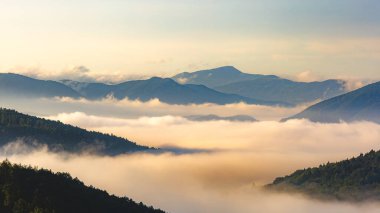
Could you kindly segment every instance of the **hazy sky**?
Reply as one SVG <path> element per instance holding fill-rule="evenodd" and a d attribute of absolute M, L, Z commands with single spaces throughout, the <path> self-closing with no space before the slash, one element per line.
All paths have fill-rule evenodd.
<path fill-rule="evenodd" d="M 232 1 L 228 0 L 180 0 L 106 0 L 0 0 L 0 68 L 2 72 L 32 69 L 47 72 L 59 72 L 78 66 L 86 66 L 94 73 L 134 75 L 170 75 L 179 71 L 189 71 L 226 65 L 233 65 L 247 72 L 293 75 L 310 70 L 314 75 L 328 77 L 348 77 L 380 78 L 380 1 L 374 0 L 239 0 Z"/>

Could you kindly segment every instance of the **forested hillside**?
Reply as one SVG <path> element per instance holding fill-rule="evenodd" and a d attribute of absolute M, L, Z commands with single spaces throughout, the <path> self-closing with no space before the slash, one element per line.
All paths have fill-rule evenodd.
<path fill-rule="evenodd" d="M 268 188 L 282 191 L 299 192 L 315 197 L 324 199 L 328 199 L 332 198 L 340 200 L 352 200 L 356 201 L 371 200 L 380 200 L 380 151 L 376 152 L 372 150 L 367 154 L 335 163 L 327 163 L 318 167 L 299 170 L 288 176 L 276 178 L 273 183 L 267 186 Z"/>
<path fill-rule="evenodd" d="M 5 213 L 98 213 L 164 213 L 160 210 L 156 210 L 152 207 L 148 207 L 141 203 L 137 203 L 126 197 L 123 198 L 110 195 L 106 192 L 95 188 L 91 186 L 87 186 L 82 182 L 76 178 L 72 178 L 68 173 L 53 173 L 49 170 L 39 169 L 12 164 L 8 161 L 5 161 L 0 164 L 0 212 Z"/>
<path fill-rule="evenodd" d="M 4 145 L 10 142 L 18 141 L 20 140 L 32 146 L 39 144 L 46 144 L 51 151 L 84 152 L 91 152 L 101 154 L 114 155 L 136 151 L 151 150 L 151 148 L 138 145 L 135 143 L 123 138 L 97 132 L 89 131 L 59 122 L 27 115 L 12 110 L 0 108 L 0 145 Z"/>

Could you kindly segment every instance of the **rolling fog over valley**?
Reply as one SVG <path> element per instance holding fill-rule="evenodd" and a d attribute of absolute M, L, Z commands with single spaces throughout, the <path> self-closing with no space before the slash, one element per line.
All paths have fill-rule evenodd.
<path fill-rule="evenodd" d="M 74 1 L 54 0 L 13 0 L 0 3 L 0 213 L 260 213 L 378 213 L 380 205 L 380 1 L 372 0 L 250 0 L 179 0 L 175 1 L 165 0 L 78 0 Z"/>
<path fill-rule="evenodd" d="M 66 171 L 87 183 L 121 196 L 126 195 L 170 212 L 250 212 L 254 211 L 281 212 L 287 208 L 291 212 L 318 212 L 322 210 L 329 212 L 375 212 L 378 207 L 376 203 L 366 205 L 316 201 L 299 195 L 266 192 L 261 187 L 270 183 L 277 177 L 285 175 L 301 168 L 306 168 L 329 162 L 333 162 L 353 157 L 372 149 L 379 149 L 380 125 L 368 122 L 338 123 L 334 124 L 314 123 L 307 120 L 290 120 L 286 122 L 277 121 L 282 117 L 289 117 L 298 108 L 262 107 L 253 105 L 239 104 L 227 106 L 207 105 L 169 105 L 154 101 L 146 103 L 125 100 L 119 101 L 110 99 L 99 101 L 94 101 L 52 98 L 54 99 L 36 99 L 29 103 L 46 104 L 59 107 L 48 112 L 38 107 L 28 109 L 36 115 L 87 129 L 120 136 L 143 145 L 165 149 L 169 147 L 168 152 L 159 154 L 137 153 L 112 157 L 81 154 L 55 153 L 49 152 L 45 146 L 31 148 L 21 139 L 2 148 L 1 157 L 16 163 L 29 164 L 58 171 Z M 252 111 L 257 114 L 260 109 L 265 113 L 277 112 L 275 120 L 250 122 L 221 120 L 197 121 L 187 119 L 184 115 L 202 112 L 206 114 L 217 113 L 223 116 L 233 112 Z M 111 103 L 115 110 L 107 113 L 103 112 Z M 119 117 L 124 112 L 134 114 L 134 116 Z M 149 115 L 153 108 L 158 114 Z M 69 108 L 84 110 L 70 112 Z"/>
<path fill-rule="evenodd" d="M 154 95 L 148 100 L 117 98 L 110 93 L 98 98 L 90 98 L 79 95 L 74 97 L 56 94 L 52 97 L 37 90 L 28 90 L 28 83 L 20 87 L 16 84 L 11 87 L 4 85 L 11 91 L 25 90 L 33 92 L 26 97 L 22 95 L 1 93 L 1 106 L 46 119 L 31 117 L 11 111 L 3 110 L 3 133 L 10 131 L 12 136 L 1 146 L 0 157 L 16 163 L 50 169 L 55 172 L 66 172 L 90 185 L 107 191 L 118 196 L 126 196 L 169 212 L 197 212 L 201 213 L 216 212 L 321 212 L 376 212 L 380 205 L 376 201 L 354 202 L 347 202 L 335 200 L 325 201 L 313 198 L 300 192 L 272 191 L 266 189 L 266 185 L 299 169 L 314 167 L 330 162 L 336 162 L 354 157 L 366 152 L 379 149 L 380 125 L 377 121 L 377 116 L 357 116 L 345 122 L 345 111 L 360 112 L 361 108 L 354 108 L 371 93 L 371 97 L 362 107 L 372 106 L 367 111 L 376 113 L 378 88 L 376 83 L 326 100 L 321 96 L 316 100 L 291 105 L 252 103 L 241 101 L 227 103 L 191 103 L 187 102 L 174 104 L 160 100 L 161 94 Z M 334 113 L 322 106 L 336 100 L 347 100 L 351 105 L 336 101 L 344 106 L 335 122 L 314 122 L 302 117 L 297 117 L 299 113 L 314 113 L 313 109 L 321 105 L 319 113 L 323 114 Z M 49 120 L 62 122 L 53 124 Z M 60 129 L 65 129 L 65 133 L 60 133 Z M 20 116 L 17 122 L 12 120 Z M 302 97 L 296 93 L 294 97 Z"/>

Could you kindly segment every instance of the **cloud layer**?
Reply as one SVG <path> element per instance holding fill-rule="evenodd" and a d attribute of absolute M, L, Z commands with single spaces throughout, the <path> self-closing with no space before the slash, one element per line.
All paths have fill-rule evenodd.
<path fill-rule="evenodd" d="M 135 102 L 126 100 L 118 101 L 111 99 L 93 102 L 85 100 L 59 99 L 50 100 L 44 99 L 28 103 L 29 109 L 35 114 L 42 114 L 46 113 L 45 117 L 89 129 L 119 135 L 145 145 L 160 147 L 179 147 L 188 150 L 212 150 L 210 151 L 191 151 L 184 154 L 136 154 L 113 157 L 86 155 L 73 155 L 62 153 L 49 153 L 44 146 L 34 146 L 32 151 L 20 141 L 4 147 L 0 151 L 0 158 L 7 158 L 14 162 L 35 165 L 57 171 L 66 171 L 87 183 L 121 196 L 125 195 L 171 212 L 196 213 L 217 212 L 221 213 L 282 212 L 378 212 L 378 204 L 359 205 L 343 203 L 327 203 L 310 200 L 299 195 L 269 194 L 260 190 L 260 186 L 271 182 L 276 177 L 288 174 L 295 170 L 318 165 L 322 163 L 338 161 L 355 156 L 373 149 L 380 149 L 380 125 L 368 122 L 329 124 L 312 123 L 306 120 L 293 120 L 283 123 L 275 121 L 247 122 L 214 121 L 198 122 L 187 120 L 182 115 L 213 112 L 220 114 L 248 112 L 252 114 L 260 112 L 258 106 L 237 104 L 224 106 L 208 105 L 172 106 L 161 103 L 156 100 L 147 103 Z M 280 115 L 282 108 L 269 108 Z"/>

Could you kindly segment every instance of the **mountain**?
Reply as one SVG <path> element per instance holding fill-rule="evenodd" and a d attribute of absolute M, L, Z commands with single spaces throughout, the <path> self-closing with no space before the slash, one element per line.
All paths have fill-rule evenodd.
<path fill-rule="evenodd" d="M 276 178 L 273 183 L 267 186 L 268 189 L 289 192 L 299 192 L 316 198 L 325 199 L 333 199 L 355 201 L 375 200 L 380 201 L 380 152 L 372 151 L 364 155 L 362 154 L 355 158 L 335 163 L 327 163 L 318 167 L 299 170 L 288 176 Z"/>
<path fill-rule="evenodd" d="M 272 75 L 268 75 L 250 74 L 244 73 L 232 66 L 226 66 L 217 68 L 214 69 L 204 70 L 188 73 L 190 72 L 179 73 L 171 78 L 182 84 L 193 84 L 204 85 L 208 87 L 213 88 L 224 85 L 237 82 L 249 80 L 254 80 L 259 78 L 263 78 L 274 79 L 279 77 Z"/>
<path fill-rule="evenodd" d="M 235 122 L 253 122 L 257 121 L 256 119 L 250 116 L 246 115 L 224 116 L 226 117 L 210 114 L 208 115 L 195 115 L 185 116 L 186 119 L 193 121 L 222 121 L 220 120 Z"/>
<path fill-rule="evenodd" d="M 66 97 L 79 98 L 80 94 L 71 88 L 63 84 L 58 82 L 52 81 L 39 80 L 20 75 L 16 74 L 8 73 L 0 73 L 0 95 L 5 96 L 18 96 L 35 98 L 48 97 Z"/>
<path fill-rule="evenodd" d="M 163 102 L 171 104 L 202 104 L 206 103 L 225 104 L 243 102 L 251 104 L 270 105 L 287 105 L 287 103 L 267 101 L 263 101 L 232 94 L 227 94 L 213 90 L 203 85 L 185 84 L 179 84 L 173 80 L 168 78 L 162 78 L 154 77 L 147 80 L 128 81 L 123 83 L 112 85 L 97 83 L 85 83 L 66 80 L 62 81 L 65 84 L 74 89 L 83 96 L 89 99 L 100 99 L 110 95 L 118 99 L 122 99 L 127 98 L 133 100 L 149 101 L 150 100 L 156 98 Z"/>
<path fill-rule="evenodd" d="M 220 92 L 238 95 L 254 99 L 278 102 L 285 102 L 295 105 L 310 102 L 321 99 L 324 100 L 344 93 L 345 91 L 343 81 L 335 80 L 330 80 L 319 82 L 296 82 L 273 75 L 268 75 L 250 74 L 244 73 L 231 66 L 227 66 L 214 69 L 197 71 L 191 73 L 185 72 L 172 77 L 175 80 L 180 83 L 200 84 L 207 86 Z"/>
<path fill-rule="evenodd" d="M 9 143 L 22 140 L 26 144 L 33 147 L 43 144 L 48 146 L 51 151 L 64 151 L 76 153 L 83 152 L 89 152 L 108 155 L 114 155 L 137 151 L 148 151 L 153 149 L 143 146 L 138 145 L 128 140 L 123 138 L 97 132 L 89 131 L 69 125 L 67 125 L 57 121 L 53 121 L 40 118 L 19 113 L 13 110 L 5 109 L 0 108 L 0 147 Z"/>
<path fill-rule="evenodd" d="M 163 211 L 154 209 L 153 207 L 148 207 L 141 203 L 137 203 L 126 197 L 117 197 L 113 195 L 109 195 L 106 191 L 99 190 L 91 186 L 87 186 L 82 182 L 76 178 L 73 179 L 68 173 L 53 173 L 48 170 L 35 168 L 12 164 L 8 161 L 3 161 L 0 165 L 0 212 L 7 213 L 16 212 L 25 213 L 23 212 L 38 213 L 66 213 L 70 212 L 83 213 L 87 212 L 96 213 L 123 213 L 127 212 L 140 213 L 164 213 Z"/>
<path fill-rule="evenodd" d="M 286 102 L 297 105 L 298 104 L 306 103 L 321 99 L 324 100 L 344 93 L 344 82 L 337 80 L 328 80 L 320 82 L 297 82 L 286 79 L 278 78 L 259 78 L 254 80 L 250 80 L 232 83 L 214 88 L 215 90 L 226 93 L 237 94 L 243 96 L 262 100 Z"/>
<path fill-rule="evenodd" d="M 302 119 L 300 118 L 308 119 L 315 122 L 332 123 L 343 121 L 349 122 L 356 121 L 370 121 L 380 123 L 380 82 L 378 82 L 356 90 L 340 96 L 323 101 L 308 108 L 302 112 L 296 115 L 283 120 L 285 121 L 291 119 Z"/>

